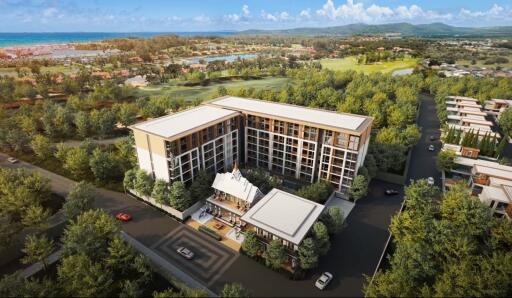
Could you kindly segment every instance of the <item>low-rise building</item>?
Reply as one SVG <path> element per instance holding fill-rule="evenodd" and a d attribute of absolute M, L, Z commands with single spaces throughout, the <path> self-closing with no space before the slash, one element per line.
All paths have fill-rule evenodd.
<path fill-rule="evenodd" d="M 241 217 L 256 203 L 263 197 L 263 195 L 259 188 L 250 183 L 241 173 L 236 164 L 232 172 L 221 173 L 217 173 L 214 181 L 212 187 L 215 191 L 213 195 L 206 200 L 206 210 L 219 220 L 233 226 L 243 227 L 245 224 L 241 221 Z"/>
<path fill-rule="evenodd" d="M 490 207 L 494 215 L 500 217 L 505 216 L 510 219 L 512 218 L 512 166 L 499 164 L 496 160 L 479 158 L 478 153 L 478 149 L 472 149 L 459 146 L 444 144 L 442 150 L 451 150 L 455 152 L 456 156 L 454 160 L 454 165 L 450 171 L 443 173 L 443 189 L 445 190 L 457 183 L 462 183 L 468 187 L 468 191 L 479 198 L 482 202 Z"/>
<path fill-rule="evenodd" d="M 251 229 L 255 231 L 256 235 L 265 246 L 272 240 L 279 240 L 287 250 L 288 256 L 288 261 L 293 264 L 297 257 L 297 253 L 299 246 L 308 234 L 313 225 L 318 219 L 324 210 L 325 206 L 278 189 L 273 189 L 242 216 L 241 220 L 248 224 L 247 230 Z"/>
<path fill-rule="evenodd" d="M 124 84 L 128 86 L 137 87 L 145 87 L 149 84 L 145 77 L 145 76 L 138 75 L 136 76 L 125 80 Z"/>

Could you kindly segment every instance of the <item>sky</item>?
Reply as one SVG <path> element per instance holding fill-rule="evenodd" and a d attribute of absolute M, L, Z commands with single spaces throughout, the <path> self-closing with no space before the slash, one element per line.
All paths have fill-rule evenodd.
<path fill-rule="evenodd" d="M 376 24 L 402 22 L 417 24 L 440 22 L 457 26 L 512 26 L 512 0 L 317 0 L 136 0 L 0 0 L 0 32 L 151 32 L 210 31 L 257 29 L 277 29 L 303 27 L 323 27 L 359 23 Z"/>

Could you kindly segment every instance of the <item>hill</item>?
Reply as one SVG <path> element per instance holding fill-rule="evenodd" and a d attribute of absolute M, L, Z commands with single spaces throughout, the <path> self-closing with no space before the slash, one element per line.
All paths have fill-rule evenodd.
<path fill-rule="evenodd" d="M 420 37 L 453 37 L 457 36 L 464 37 L 495 37 L 512 36 L 512 26 L 492 27 L 457 27 L 448 25 L 441 23 L 436 23 L 415 25 L 408 23 L 395 23 L 375 25 L 371 25 L 360 23 L 340 26 L 326 27 L 309 27 L 275 30 L 248 30 L 236 32 L 239 35 L 278 35 L 329 36 L 371 35 L 378 35 L 388 33 L 400 33 L 402 36 L 411 37 L 415 36 Z"/>

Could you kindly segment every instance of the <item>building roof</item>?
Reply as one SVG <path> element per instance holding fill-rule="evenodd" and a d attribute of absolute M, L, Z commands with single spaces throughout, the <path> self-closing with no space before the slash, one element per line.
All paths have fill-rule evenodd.
<path fill-rule="evenodd" d="M 226 96 L 210 101 L 209 104 L 235 110 L 268 116 L 274 118 L 278 118 L 292 122 L 305 122 L 312 126 L 316 125 L 329 127 L 335 130 L 350 130 L 359 132 L 365 129 L 367 125 L 372 121 L 371 117 L 358 115 L 341 113 L 330 111 L 310 108 L 287 104 L 278 103 L 267 101 L 229 96 Z"/>
<path fill-rule="evenodd" d="M 507 194 L 503 187 L 501 187 L 483 186 L 482 193 L 478 197 L 490 200 L 494 200 L 507 203 L 510 203 L 511 201 L 510 197 Z"/>
<path fill-rule="evenodd" d="M 511 179 L 512 181 L 512 167 L 507 167 L 510 169 L 493 167 L 481 165 L 475 165 L 474 168 L 476 173 L 484 174 L 490 176 L 503 179 Z"/>
<path fill-rule="evenodd" d="M 300 197 L 283 191 L 278 189 L 273 189 L 247 212 L 242 216 L 241 220 L 266 231 L 278 237 L 295 244 L 299 245 L 317 219 L 324 210 L 324 206 L 315 202 Z"/>
<path fill-rule="evenodd" d="M 470 98 L 472 97 L 458 96 L 448 96 L 446 97 L 452 99 L 456 100 L 460 100 L 471 101 L 477 102 L 478 100 L 479 99 Z"/>
<path fill-rule="evenodd" d="M 230 117 L 236 116 L 238 112 L 211 106 L 201 106 L 173 114 L 136 124 L 131 126 L 131 128 L 140 130 L 169 139 L 180 135 L 191 130 L 198 129 L 205 125 L 210 126 L 215 122 L 219 122 Z"/>
<path fill-rule="evenodd" d="M 236 167 L 233 172 L 221 173 L 217 173 L 214 181 L 212 185 L 212 188 L 226 193 L 240 199 L 250 203 L 262 197 L 263 195 L 259 189 L 242 176 L 239 170 Z"/>

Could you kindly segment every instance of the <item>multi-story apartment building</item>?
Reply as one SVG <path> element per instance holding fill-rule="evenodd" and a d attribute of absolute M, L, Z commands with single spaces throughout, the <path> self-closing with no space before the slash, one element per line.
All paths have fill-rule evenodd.
<path fill-rule="evenodd" d="M 234 161 L 244 161 L 247 165 L 264 168 L 281 175 L 309 182 L 313 182 L 319 179 L 330 181 L 340 193 L 344 193 L 350 186 L 367 153 L 371 129 L 372 117 L 348 114 L 245 98 L 227 96 L 210 101 L 200 107 L 131 126 L 134 133 L 140 167 L 151 173 L 156 177 L 167 181 L 176 180 L 189 181 L 196 175 L 199 168 L 219 172 L 228 169 Z"/>
<path fill-rule="evenodd" d="M 156 179 L 160 179 L 169 182 L 179 180 L 185 182 L 193 180 L 201 168 L 215 172 L 219 172 L 231 167 L 234 162 L 239 160 L 239 112 L 210 106 L 201 106 L 192 109 L 137 124 L 130 127 L 133 131 L 139 167 L 151 174 Z"/>

